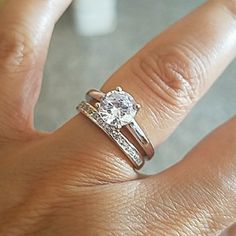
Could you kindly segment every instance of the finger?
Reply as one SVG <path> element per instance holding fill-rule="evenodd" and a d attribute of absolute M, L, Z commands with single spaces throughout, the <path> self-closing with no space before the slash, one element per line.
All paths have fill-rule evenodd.
<path fill-rule="evenodd" d="M 218 235 L 230 226 L 236 221 L 236 144 L 236 117 L 235 117 L 217 129 L 207 137 L 188 154 L 185 159 L 170 169 L 161 174 L 151 178 L 149 188 L 155 191 L 154 195 L 155 201 L 150 200 L 152 203 L 152 209 L 158 209 L 160 219 L 163 225 L 173 225 L 174 230 L 181 229 L 182 235 Z M 166 235 L 172 235 L 168 231 Z"/>
<path fill-rule="evenodd" d="M 142 105 L 142 110 L 140 110 L 138 120 L 142 125 L 151 139 L 153 144 L 157 146 L 167 138 L 178 125 L 179 122 L 184 118 L 191 108 L 201 97 L 224 70 L 235 56 L 236 50 L 236 23 L 233 10 L 226 1 L 209 1 L 207 3 L 171 27 L 149 43 L 142 50 L 111 77 L 103 86 L 103 90 L 107 91 L 118 85 L 122 86 L 133 94 Z"/>
<path fill-rule="evenodd" d="M 0 89 L 0 107 L 1 113 L 0 120 L 1 128 L 0 126 L 1 134 L 6 131 L 6 127 L 11 131 L 16 129 L 23 131 L 30 129 L 32 125 L 33 115 L 33 109 L 38 98 L 41 82 L 43 68 L 52 31 L 55 23 L 60 16 L 68 6 L 71 0 L 51 0 L 47 1 L 35 0 L 7 0 L 0 11 L 0 80 L 1 84 Z"/>
<path fill-rule="evenodd" d="M 210 1 L 205 4 L 183 19 L 153 40 L 147 45 L 115 73 L 105 84 L 101 90 L 108 91 L 113 89 L 117 86 L 121 86 L 127 91 L 133 95 L 136 100 L 142 107 L 138 113 L 137 120 L 154 145 L 157 146 L 167 138 L 189 111 L 196 102 L 207 90 L 210 86 L 235 56 L 236 46 L 236 24 L 234 12 L 234 1 L 225 1 Z M 79 155 L 79 160 L 86 159 L 87 165 L 92 169 L 95 165 L 99 172 L 112 173 L 117 167 L 130 165 L 125 156 L 123 156 L 118 147 L 114 144 L 94 125 L 87 119 L 81 115 L 73 119 L 55 134 L 60 147 L 64 149 L 73 150 L 73 156 Z M 98 156 L 96 159 L 89 157 Z"/>

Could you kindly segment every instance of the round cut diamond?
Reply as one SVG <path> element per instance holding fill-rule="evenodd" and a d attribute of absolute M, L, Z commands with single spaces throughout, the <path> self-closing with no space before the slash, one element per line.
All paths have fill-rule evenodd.
<path fill-rule="evenodd" d="M 109 92 L 101 99 L 100 104 L 98 110 L 103 120 L 107 123 L 118 128 L 120 128 L 125 125 L 129 124 L 134 118 L 138 110 L 138 107 L 133 97 L 129 94 L 123 91 L 119 91 L 116 90 Z"/>

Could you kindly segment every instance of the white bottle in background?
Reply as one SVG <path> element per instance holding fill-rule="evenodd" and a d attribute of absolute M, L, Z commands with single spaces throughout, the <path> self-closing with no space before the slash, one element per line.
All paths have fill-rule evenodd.
<path fill-rule="evenodd" d="M 116 0 L 75 0 L 73 5 L 74 9 L 74 16 L 76 28 L 78 32 L 82 35 L 87 36 L 92 36 L 105 34 L 113 32 L 115 30 L 117 19 L 116 4 Z"/>

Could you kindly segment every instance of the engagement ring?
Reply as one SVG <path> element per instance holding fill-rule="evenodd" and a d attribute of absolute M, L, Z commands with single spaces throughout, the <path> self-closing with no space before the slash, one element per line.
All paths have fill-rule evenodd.
<path fill-rule="evenodd" d="M 121 87 L 117 87 L 116 89 L 108 92 L 109 93 L 104 93 L 98 90 L 89 90 L 86 97 L 87 101 L 83 101 L 77 108 L 105 132 L 119 147 L 129 159 L 132 163 L 136 169 L 140 169 L 144 163 L 144 157 L 147 157 L 147 159 L 151 159 L 154 154 L 154 149 L 151 143 L 141 128 L 136 121 L 135 117 L 141 107 L 129 93 L 123 91 Z M 133 137 L 137 142 L 137 143 L 144 153 L 143 157 L 138 148 L 125 136 L 129 136 L 129 135 Z M 92 98 L 96 101 L 95 107 L 89 103 Z"/>

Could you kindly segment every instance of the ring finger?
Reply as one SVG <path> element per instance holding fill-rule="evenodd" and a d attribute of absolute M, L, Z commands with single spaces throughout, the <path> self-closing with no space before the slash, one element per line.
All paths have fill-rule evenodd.
<path fill-rule="evenodd" d="M 235 56 L 236 44 L 236 23 L 234 15 L 235 7 L 233 1 L 219 0 L 217 1 L 209 1 L 199 8 L 172 26 L 149 43 L 115 73 L 111 77 L 102 88 L 103 93 L 112 90 L 118 86 L 122 86 L 124 90 L 132 94 L 142 107 L 136 119 L 155 147 L 165 140 L 173 131 L 193 106 L 209 88 Z M 87 119 L 81 115 L 74 118 L 55 133 L 56 142 L 60 143 L 59 150 L 70 150 L 68 153 L 78 159 L 79 162 L 85 164 L 89 169 L 93 170 L 94 175 L 107 174 L 116 180 L 121 175 L 123 179 L 127 179 L 136 177 L 136 175 L 127 159 L 113 143 L 95 126 Z"/>

